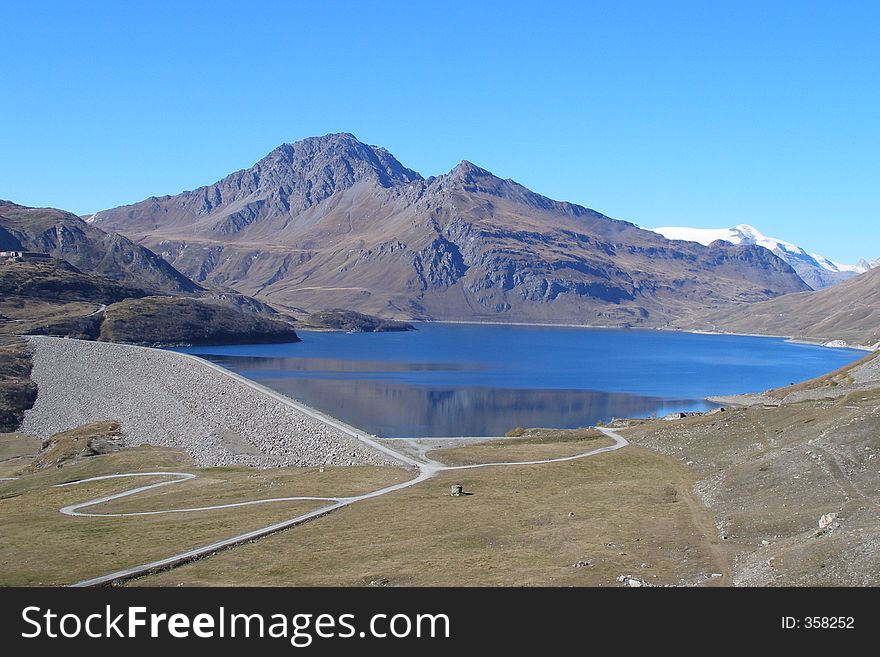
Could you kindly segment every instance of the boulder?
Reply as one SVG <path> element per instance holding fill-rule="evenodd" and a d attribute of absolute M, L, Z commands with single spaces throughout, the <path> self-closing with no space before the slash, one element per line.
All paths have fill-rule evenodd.
<path fill-rule="evenodd" d="M 817 523 L 820 530 L 828 531 L 832 531 L 840 526 L 839 519 L 839 513 L 831 512 L 822 515 Z"/>
<path fill-rule="evenodd" d="M 645 581 L 633 576 L 629 575 L 621 575 L 615 580 L 621 583 L 625 586 L 635 588 L 645 587 L 649 587 L 653 586 L 653 585 Z"/>

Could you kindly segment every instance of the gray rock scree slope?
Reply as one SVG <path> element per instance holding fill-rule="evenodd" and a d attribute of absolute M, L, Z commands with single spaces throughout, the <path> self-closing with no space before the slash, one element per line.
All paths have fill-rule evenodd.
<path fill-rule="evenodd" d="M 179 353 L 125 345 L 45 337 L 29 337 L 29 343 L 34 352 L 32 377 L 40 389 L 35 406 L 26 413 L 20 431 L 45 438 L 90 422 L 112 419 L 121 422 L 127 447 L 146 444 L 185 449 L 200 467 L 235 464 L 262 467 L 400 463 L 400 459 L 383 447 L 360 440 L 356 432 L 340 423 L 198 358 Z"/>

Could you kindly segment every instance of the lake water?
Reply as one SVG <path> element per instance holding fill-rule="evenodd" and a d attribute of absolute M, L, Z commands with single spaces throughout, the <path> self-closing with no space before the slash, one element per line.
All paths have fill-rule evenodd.
<path fill-rule="evenodd" d="M 451 324 L 418 324 L 415 332 L 359 334 L 302 332 L 302 343 L 217 346 L 181 349 L 207 359 L 374 434 L 385 437 L 430 436 L 498 436 L 515 427 L 581 427 L 618 417 L 640 417 L 713 408 L 705 396 L 760 391 L 814 377 L 862 357 L 864 352 L 790 343 L 782 339 L 656 331 Z"/>

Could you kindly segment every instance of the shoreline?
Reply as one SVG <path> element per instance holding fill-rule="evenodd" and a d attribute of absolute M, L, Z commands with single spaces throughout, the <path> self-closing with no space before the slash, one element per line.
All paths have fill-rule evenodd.
<path fill-rule="evenodd" d="M 671 327 L 627 326 L 614 326 L 566 323 L 530 322 L 505 322 L 466 320 L 438 320 L 410 319 L 414 323 L 433 324 L 507 326 L 537 327 L 552 328 L 575 328 L 597 330 L 631 330 L 650 331 L 704 335 L 721 335 L 745 337 L 772 338 L 781 339 L 790 343 L 818 346 L 830 349 L 850 349 L 871 352 L 877 351 L 880 345 L 859 345 L 847 343 L 845 347 L 826 346 L 826 343 L 836 340 L 832 339 L 823 342 L 818 339 L 814 340 L 792 336 L 752 333 L 745 333 L 694 329 L 690 330 Z"/>

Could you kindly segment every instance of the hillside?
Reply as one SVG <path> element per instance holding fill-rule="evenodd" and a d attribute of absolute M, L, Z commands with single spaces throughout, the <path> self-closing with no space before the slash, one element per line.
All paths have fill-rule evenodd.
<path fill-rule="evenodd" d="M 18 262 L 0 261 L 0 287 L 3 291 L 4 298 L 0 303 L 7 303 L 11 297 L 36 297 L 46 301 L 81 301 L 103 303 L 110 303 L 130 297 L 143 296 L 145 291 L 137 287 L 122 285 L 104 276 L 83 272 L 66 261 L 53 258 L 49 259 Z"/>
<path fill-rule="evenodd" d="M 0 251 L 22 250 L 45 253 L 68 262 L 84 272 L 99 274 L 124 285 L 154 292 L 169 293 L 195 293 L 202 289 L 156 254 L 120 235 L 106 232 L 82 220 L 74 214 L 51 208 L 31 208 L 0 200 Z"/>
<path fill-rule="evenodd" d="M 280 146 L 252 167 L 235 173 L 214 184 L 174 196 L 153 197 L 136 204 L 99 212 L 89 219 L 96 226 L 123 233 L 154 250 L 198 283 L 227 286 L 272 304 L 313 312 L 332 306 L 395 318 L 573 322 L 612 326 L 633 325 L 658 326 L 708 307 L 739 301 L 757 301 L 809 289 L 788 264 L 758 246 L 672 242 L 659 235 L 574 204 L 551 200 L 465 161 L 443 176 L 423 179 L 383 149 L 363 144 L 349 134 L 336 134 Z"/>
<path fill-rule="evenodd" d="M 92 339 L 97 337 L 102 319 L 100 308 L 127 298 L 145 296 L 146 292 L 137 288 L 122 285 L 101 275 L 82 272 L 65 260 L 46 259 L 20 262 L 0 261 L 0 328 L 0 335 L 40 334 Z"/>
<path fill-rule="evenodd" d="M 670 422 L 662 420 L 637 422 L 622 434 L 632 442 L 684 462 L 699 479 L 692 488 L 713 515 L 722 548 L 730 560 L 734 586 L 877 586 L 880 582 L 880 517 L 877 513 L 880 494 L 877 484 L 876 454 L 880 446 L 880 389 L 876 380 L 863 389 L 852 391 L 830 388 L 826 394 L 800 401 L 753 405 Z"/>
<path fill-rule="evenodd" d="M 828 289 L 790 295 L 746 306 L 740 305 L 710 312 L 693 320 L 684 320 L 676 323 L 679 328 L 788 336 L 819 341 L 842 340 L 852 344 L 873 346 L 880 341 L 880 269 L 875 268 Z"/>
<path fill-rule="evenodd" d="M 64 260 L 47 259 L 21 262 L 0 262 L 0 335 L 46 335 L 118 342 L 152 344 L 203 344 L 210 343 L 299 341 L 292 325 L 271 307 L 242 295 L 225 293 L 203 294 L 200 298 L 161 296 L 149 296 L 147 291 L 121 285 L 101 275 L 82 272 Z"/>
<path fill-rule="evenodd" d="M 145 297 L 140 299 L 130 299 L 107 306 L 101 326 L 99 340 L 110 342 L 153 345 L 186 345 L 283 342 L 300 342 L 291 324 L 254 313 L 237 310 L 226 301 L 167 297 Z"/>

